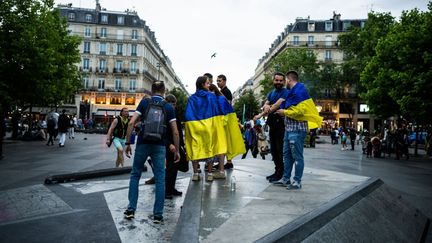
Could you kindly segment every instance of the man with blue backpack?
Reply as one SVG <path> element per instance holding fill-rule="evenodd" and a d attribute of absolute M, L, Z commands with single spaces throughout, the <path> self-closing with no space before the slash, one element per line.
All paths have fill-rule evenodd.
<path fill-rule="evenodd" d="M 130 145 L 130 137 L 136 123 L 141 121 L 141 128 L 138 136 L 131 174 L 130 178 L 128 198 L 129 204 L 124 214 L 126 219 L 133 219 L 137 206 L 139 181 L 142 173 L 145 162 L 149 156 L 152 161 L 156 187 L 155 194 L 155 200 L 152 219 L 154 223 L 159 224 L 163 222 L 163 211 L 165 196 L 165 156 L 166 150 L 165 145 L 167 137 L 166 133 L 168 126 L 171 128 L 175 149 L 174 156 L 174 162 L 180 161 L 179 148 L 179 133 L 177 128 L 175 112 L 173 106 L 164 100 L 165 90 L 165 86 L 163 81 L 157 81 L 152 84 L 152 97 L 148 98 L 142 99 L 131 119 L 128 126 L 126 138 L 126 156 L 130 157 L 132 153 Z"/>

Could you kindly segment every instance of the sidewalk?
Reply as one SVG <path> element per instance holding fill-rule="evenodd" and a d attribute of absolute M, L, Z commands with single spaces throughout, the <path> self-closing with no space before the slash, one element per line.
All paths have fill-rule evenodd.
<path fill-rule="evenodd" d="M 64 149 L 57 146 L 46 146 L 44 141 L 30 142 L 17 141 L 5 144 L 5 159 L 0 161 L 0 238 L 5 242 L 165 242 L 173 240 L 179 242 L 194 242 L 195 237 L 203 242 L 251 242 L 302 216 L 363 183 L 371 177 L 381 178 L 386 184 L 395 189 L 423 212 L 431 217 L 432 213 L 429 205 L 432 198 L 432 162 L 418 158 L 398 161 L 391 159 L 366 159 L 357 148 L 353 151 L 341 151 L 339 146 L 326 143 L 305 149 L 305 160 L 306 166 L 302 190 L 290 192 L 283 187 L 272 186 L 264 178 L 273 172 L 273 164 L 269 155 L 265 160 L 253 159 L 248 156 L 246 160 L 234 159 L 235 169 L 227 171 L 227 180 L 190 182 L 191 173 L 180 173 L 175 187 L 184 192 L 183 197 L 176 197 L 172 200 L 165 200 L 165 225 L 155 225 L 146 217 L 152 212 L 154 197 L 154 186 L 143 185 L 145 179 L 152 176 L 151 172 L 144 172 L 141 181 L 139 202 L 136 219 L 132 221 L 124 220 L 122 214 L 127 204 L 128 174 L 53 185 L 44 185 L 43 181 L 49 175 L 110 168 L 115 166 L 115 153 L 113 148 L 107 148 L 104 144 L 105 136 L 93 134 L 77 134 L 75 140 L 67 140 Z M 233 175 L 236 179 L 235 191 L 230 188 Z M 180 241 L 182 236 L 181 232 L 186 232 L 187 241 Z M 127 159 L 125 165 L 131 165 L 133 159 Z"/>

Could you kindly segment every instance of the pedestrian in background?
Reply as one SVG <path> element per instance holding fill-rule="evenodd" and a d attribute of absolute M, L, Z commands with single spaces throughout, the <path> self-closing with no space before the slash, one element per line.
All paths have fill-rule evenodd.
<path fill-rule="evenodd" d="M 66 114 L 66 109 L 65 111 L 63 108 L 62 113 L 59 117 L 58 124 L 58 129 L 60 137 L 59 143 L 59 147 L 63 147 L 65 146 L 66 136 L 67 133 L 70 125 L 70 120 Z"/>
<path fill-rule="evenodd" d="M 124 153 L 126 145 L 125 146 L 126 140 L 126 134 L 129 121 L 129 113 L 128 108 L 125 107 L 121 109 L 120 113 L 113 121 L 107 133 L 106 143 L 109 148 L 113 144 L 117 151 L 117 156 L 115 166 L 118 167 L 124 167 Z"/>

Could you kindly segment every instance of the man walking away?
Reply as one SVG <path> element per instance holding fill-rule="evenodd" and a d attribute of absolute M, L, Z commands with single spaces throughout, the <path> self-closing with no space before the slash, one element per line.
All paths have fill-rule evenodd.
<path fill-rule="evenodd" d="M 123 155 L 125 147 L 126 138 L 126 134 L 129 121 L 129 117 L 128 119 L 129 113 L 128 108 L 121 108 L 120 115 L 115 118 L 112 123 L 108 131 L 107 135 L 106 144 L 110 147 L 112 143 L 113 144 L 117 151 L 116 167 L 123 167 L 124 165 L 124 155 Z"/>
<path fill-rule="evenodd" d="M 68 117 L 65 113 L 66 113 L 66 110 L 62 110 L 62 114 L 59 116 L 58 125 L 58 129 L 60 137 L 59 146 L 59 147 L 63 147 L 65 146 L 66 134 L 70 125 L 70 121 Z"/>
<path fill-rule="evenodd" d="M 165 147 L 166 141 L 166 129 L 168 126 L 172 129 L 172 133 L 175 149 L 174 162 L 178 162 L 180 158 L 179 152 L 179 135 L 177 127 L 174 108 L 162 99 L 165 93 L 165 86 L 163 81 L 157 81 L 152 84 L 152 97 L 141 100 L 129 123 L 126 138 L 126 156 L 130 157 L 132 153 L 130 145 L 130 137 L 136 123 L 141 121 L 142 126 L 137 141 L 130 179 L 128 196 L 129 202 L 127 209 L 124 213 L 126 219 L 133 219 L 137 208 L 138 193 L 139 187 L 139 182 L 145 161 L 150 157 L 153 164 L 153 171 L 155 179 L 155 199 L 152 218 L 154 223 L 163 223 L 163 212 L 165 196 L 165 155 L 166 151 Z"/>

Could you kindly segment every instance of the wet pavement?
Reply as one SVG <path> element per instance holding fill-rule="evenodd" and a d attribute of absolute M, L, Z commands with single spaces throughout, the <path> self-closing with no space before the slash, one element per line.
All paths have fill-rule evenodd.
<path fill-rule="evenodd" d="M 432 218 L 432 210 L 429 205 L 432 199 L 432 161 L 425 156 L 411 157 L 408 161 L 391 158 L 366 158 L 359 149 L 342 151 L 340 145 L 318 144 L 316 148 L 305 148 L 305 172 L 302 189 L 298 191 L 289 191 L 282 187 L 270 185 L 264 178 L 273 172 L 273 164 L 269 155 L 266 160 L 254 159 L 249 156 L 244 160 L 240 160 L 238 156 L 234 161 L 235 169 L 227 171 L 227 180 L 202 181 L 196 182 L 190 181 L 191 173 L 179 173 L 176 187 L 185 193 L 181 196 L 165 202 L 165 225 L 154 225 L 148 218 L 152 211 L 154 198 L 154 188 L 150 185 L 144 185 L 144 180 L 152 176 L 151 172 L 144 172 L 140 184 L 140 195 L 136 219 L 132 221 L 124 220 L 122 214 L 127 204 L 128 174 L 50 185 L 43 185 L 44 179 L 50 175 L 111 168 L 115 166 L 115 155 L 114 148 L 107 148 L 104 142 L 106 136 L 93 134 L 77 134 L 74 140 L 67 140 L 64 149 L 57 146 L 46 146 L 44 141 L 27 142 L 19 141 L 6 141 L 4 149 L 5 157 L 0 163 L 0 238 L 2 242 L 164 242 L 172 241 L 193 242 L 195 238 L 202 242 L 251 242 L 309 212 L 362 183 L 371 177 L 380 178 L 389 186 L 430 218 Z M 131 165 L 133 159 L 127 159 L 125 165 Z M 235 176 L 235 187 L 231 182 Z"/>

